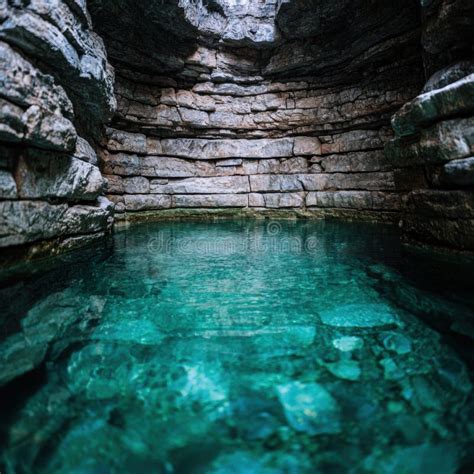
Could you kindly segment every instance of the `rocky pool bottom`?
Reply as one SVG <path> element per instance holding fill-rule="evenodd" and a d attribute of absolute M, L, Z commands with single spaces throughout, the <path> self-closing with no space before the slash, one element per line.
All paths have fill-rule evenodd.
<path fill-rule="evenodd" d="M 140 225 L 115 234 L 112 242 L 64 257 L 59 268 L 46 269 L 37 264 L 33 276 L 5 282 L 1 291 L 1 445 L 0 472 L 5 473 L 111 474 L 116 473 L 267 473 L 391 473 L 442 474 L 472 472 L 474 449 L 473 345 L 474 265 L 469 259 L 415 251 L 401 247 L 396 229 L 387 226 L 323 221 L 237 221 L 208 223 L 163 223 Z"/>

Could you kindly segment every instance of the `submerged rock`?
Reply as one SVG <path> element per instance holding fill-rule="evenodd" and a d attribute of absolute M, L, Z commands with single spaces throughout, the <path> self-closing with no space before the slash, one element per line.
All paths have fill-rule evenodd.
<path fill-rule="evenodd" d="M 401 334 L 397 333 L 387 333 L 383 340 L 384 347 L 388 350 L 395 352 L 400 355 L 409 353 L 412 349 L 412 345 L 410 340 Z"/>
<path fill-rule="evenodd" d="M 342 379 L 354 381 L 359 380 L 361 376 L 361 370 L 359 362 L 351 360 L 343 360 L 333 363 L 327 364 L 326 366 L 331 373 L 337 377 Z"/>
<path fill-rule="evenodd" d="M 278 386 L 277 391 L 278 397 L 283 408 L 288 422 L 295 431 L 303 432 L 312 435 L 337 433 L 341 431 L 340 416 L 340 410 L 335 399 L 332 396 L 322 385 L 315 383 L 306 384 L 299 382 L 291 382 L 287 384 Z"/>
<path fill-rule="evenodd" d="M 349 327 L 364 328 L 379 327 L 395 325 L 397 322 L 397 317 L 393 310 L 387 305 L 381 303 L 377 304 L 353 304 L 338 306 L 332 309 L 320 312 L 321 320 L 324 324 L 337 327 Z"/>
<path fill-rule="evenodd" d="M 386 380 L 398 380 L 403 378 L 404 374 L 402 370 L 398 366 L 395 361 L 389 358 L 384 358 L 380 362 L 384 370 L 384 376 Z"/>
<path fill-rule="evenodd" d="M 364 342 L 361 338 L 354 336 L 347 336 L 339 338 L 333 340 L 333 346 L 342 352 L 350 352 L 354 350 L 359 349 L 363 347 Z"/>
<path fill-rule="evenodd" d="M 279 469 L 267 466 L 260 456 L 258 456 L 249 452 L 239 451 L 230 454 L 225 454 L 220 456 L 212 463 L 212 467 L 208 472 L 211 474 L 277 474 L 281 472 Z"/>
<path fill-rule="evenodd" d="M 396 449 L 391 456 L 385 457 L 379 461 L 371 472 L 378 472 L 386 474 L 419 474 L 423 473 L 438 474 L 453 474 L 458 472 L 460 452 L 459 448 L 450 444 L 438 444 L 436 445 L 423 444 L 416 446 Z"/>

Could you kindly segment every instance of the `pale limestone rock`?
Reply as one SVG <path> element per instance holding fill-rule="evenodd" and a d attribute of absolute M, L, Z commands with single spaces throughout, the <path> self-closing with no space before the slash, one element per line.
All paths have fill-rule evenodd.
<path fill-rule="evenodd" d="M 154 210 L 165 209 L 171 207 L 171 197 L 164 195 L 144 195 L 137 194 L 133 195 L 124 195 L 123 197 L 124 209 L 128 211 L 133 211 Z"/>
<path fill-rule="evenodd" d="M 321 152 L 321 143 L 319 139 L 315 137 L 296 137 L 294 143 L 293 154 L 297 156 L 310 156 L 319 155 Z"/>
<path fill-rule="evenodd" d="M 172 178 L 182 178 L 196 176 L 201 165 L 178 158 L 149 156 L 145 157 L 140 157 L 136 155 L 130 155 L 121 153 L 115 154 L 103 153 L 102 157 L 104 161 L 104 172 L 107 174 L 117 174 L 122 176 L 139 175 L 147 177 Z"/>
<path fill-rule="evenodd" d="M 468 157 L 474 153 L 474 117 L 443 121 L 422 130 L 416 139 L 408 139 L 398 138 L 391 141 L 385 146 L 385 153 L 391 164 L 396 167 L 411 166 L 427 163 L 441 163 L 446 161 Z"/>
<path fill-rule="evenodd" d="M 84 234 L 108 230 L 112 224 L 113 210 L 113 204 L 105 198 L 99 198 L 97 205 L 78 205 L 70 207 L 66 204 L 56 205 L 41 201 L 0 201 L 0 246 L 6 246 L 17 245 L 67 235 Z"/>
<path fill-rule="evenodd" d="M 30 151 L 28 156 L 20 158 L 16 172 L 19 196 L 26 199 L 37 198 L 60 198 L 88 200 L 95 200 L 103 190 L 104 182 L 101 173 L 97 167 L 74 157 L 59 155 L 38 151 Z"/>
<path fill-rule="evenodd" d="M 202 195 L 177 195 L 173 196 L 173 206 L 179 208 L 214 208 L 235 207 L 240 208 L 248 206 L 248 195 L 244 194 L 216 194 L 206 195 L 200 194 Z"/>
<path fill-rule="evenodd" d="M 390 161 L 386 158 L 385 158 L 383 150 L 374 150 L 376 151 L 351 152 L 340 155 L 331 155 L 325 156 L 320 159 L 318 158 L 321 167 L 324 172 L 328 173 L 345 172 L 343 173 L 353 172 L 386 171 L 390 171 L 393 167 Z"/>
<path fill-rule="evenodd" d="M 306 207 L 331 208 L 379 210 L 396 211 L 400 209 L 401 199 L 399 195 L 395 193 L 387 193 L 363 191 L 341 191 L 331 192 L 326 191 L 322 192 L 309 192 L 306 197 Z"/>
<path fill-rule="evenodd" d="M 302 192 L 294 193 L 296 192 L 287 192 L 285 193 L 268 193 L 263 195 L 265 202 L 265 207 L 270 208 L 299 208 L 304 206 L 305 200 L 305 194 Z"/>
<path fill-rule="evenodd" d="M 150 183 L 148 179 L 144 177 L 136 177 L 124 178 L 123 181 L 124 192 L 128 194 L 148 194 L 150 191 Z"/>
<path fill-rule="evenodd" d="M 71 102 L 62 87 L 55 84 L 53 77 L 42 73 L 22 56 L 8 45 L 4 43 L 0 42 L 0 88 L 3 97 L 25 109 L 34 105 L 53 113 L 58 111 L 68 118 L 73 117 L 73 107 Z"/>
<path fill-rule="evenodd" d="M 104 186 L 107 193 L 118 194 L 122 194 L 125 192 L 124 181 L 122 177 L 115 175 L 103 175 L 104 181 L 105 182 Z"/>
<path fill-rule="evenodd" d="M 151 182 L 150 192 L 162 194 L 228 194 L 246 193 L 250 192 L 249 181 L 247 177 L 242 176 L 230 176 L 227 177 L 193 178 L 184 179 L 175 181 L 171 181 L 167 184 L 160 184 L 155 181 Z"/>
<path fill-rule="evenodd" d="M 107 149 L 113 152 L 127 152 L 141 154 L 148 154 L 147 138 L 144 134 L 127 132 L 110 128 L 106 128 L 107 141 L 106 145 Z"/>
<path fill-rule="evenodd" d="M 1 98 L 0 99 L 0 138 L 2 141 L 13 142 L 21 142 L 24 138 L 23 109 Z"/>
<path fill-rule="evenodd" d="M 254 176 L 250 176 L 250 187 L 252 192 L 257 192 L 262 191 L 266 192 L 271 191 L 287 192 L 304 190 L 298 175 L 256 175 Z"/>
<path fill-rule="evenodd" d="M 265 207 L 265 199 L 263 194 L 254 193 L 250 193 L 249 196 L 249 207 Z"/>
<path fill-rule="evenodd" d="M 289 139 L 236 140 L 220 139 L 214 140 L 192 139 L 165 139 L 161 141 L 162 147 L 162 154 L 170 156 L 174 156 L 191 159 L 199 159 L 204 160 L 234 158 L 264 158 L 287 157 L 292 156 L 293 140 Z"/>
<path fill-rule="evenodd" d="M 335 190 L 339 189 L 369 190 L 385 190 L 390 191 L 395 190 L 395 184 L 393 172 L 376 172 L 372 173 L 345 173 L 323 174 L 302 174 L 297 177 L 302 184 L 304 190 L 310 191 Z"/>
<path fill-rule="evenodd" d="M 22 120 L 26 129 L 24 139 L 28 143 L 41 148 L 69 152 L 75 149 L 77 137 L 77 133 L 72 123 L 67 119 L 60 115 L 52 114 L 36 106 L 32 106 L 22 115 Z"/>
<path fill-rule="evenodd" d="M 77 138 L 75 151 L 74 152 L 74 157 L 91 164 L 97 166 L 98 162 L 97 155 L 94 150 L 91 146 L 88 141 L 78 136 Z"/>
<path fill-rule="evenodd" d="M 294 158 L 282 159 L 273 159 L 259 160 L 258 164 L 258 168 L 256 172 L 251 174 L 281 174 L 304 173 L 308 172 L 308 163 L 305 157 L 295 157 Z"/>
<path fill-rule="evenodd" d="M 216 164 L 217 167 L 228 167 L 233 166 L 231 167 L 243 165 L 241 164 L 243 163 L 242 159 L 228 159 L 224 160 L 219 160 Z"/>
<path fill-rule="evenodd" d="M 474 73 L 474 61 L 464 60 L 441 70 L 431 76 L 423 88 L 422 93 L 430 92 L 434 90 L 442 88 L 467 76 Z"/>

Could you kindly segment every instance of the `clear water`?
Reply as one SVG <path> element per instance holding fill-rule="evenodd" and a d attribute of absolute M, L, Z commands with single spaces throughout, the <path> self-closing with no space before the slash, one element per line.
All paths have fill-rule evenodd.
<path fill-rule="evenodd" d="M 396 230 L 390 227 L 325 221 L 162 223 L 138 226 L 114 235 L 113 245 L 92 248 L 66 258 L 59 269 L 37 266 L 34 277 L 7 281 L 1 293 L 3 335 L 1 341 L 1 473 L 111 474 L 116 473 L 394 473 L 441 474 L 472 472 L 474 445 L 474 400 L 472 387 L 473 265 L 470 261 L 408 251 L 401 247 Z"/>

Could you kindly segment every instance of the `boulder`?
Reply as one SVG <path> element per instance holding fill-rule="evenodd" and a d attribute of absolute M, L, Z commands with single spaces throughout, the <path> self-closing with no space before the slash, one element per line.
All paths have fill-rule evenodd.
<path fill-rule="evenodd" d="M 76 146 L 77 134 L 76 130 L 71 122 L 60 115 L 52 114 L 44 110 L 37 106 L 30 106 L 22 116 L 22 121 L 25 128 L 24 141 L 36 147 L 66 152 L 74 150 Z"/>
<path fill-rule="evenodd" d="M 0 42 L 0 88 L 3 97 L 25 109 L 31 106 L 37 106 L 51 113 L 59 113 L 70 119 L 74 117 L 73 106 L 70 100 L 61 86 L 57 84 L 52 76 L 44 74 L 34 66 L 15 50 L 5 43 Z"/>
<path fill-rule="evenodd" d="M 76 145 L 74 152 L 74 157 L 91 164 L 97 166 L 98 162 L 97 156 L 94 150 L 88 141 L 78 136 L 77 138 Z"/>
<path fill-rule="evenodd" d="M 295 381 L 276 387 L 277 395 L 289 424 L 295 431 L 305 433 L 310 436 L 339 433 L 342 429 L 341 424 L 341 415 L 340 410 L 336 401 L 323 385 L 316 383 L 303 383 Z"/>

